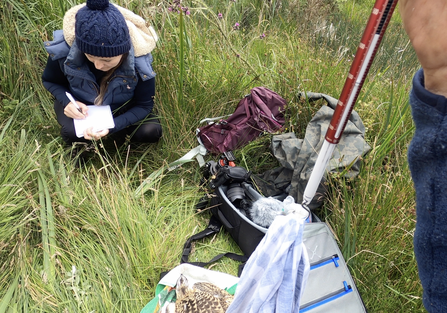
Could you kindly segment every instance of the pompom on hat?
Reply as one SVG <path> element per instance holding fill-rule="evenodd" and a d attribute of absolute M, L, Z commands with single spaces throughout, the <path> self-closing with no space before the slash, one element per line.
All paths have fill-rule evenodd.
<path fill-rule="evenodd" d="M 87 0 L 86 5 L 79 10 L 76 15 L 75 30 L 75 38 L 78 48 L 84 53 L 99 57 L 114 57 L 128 52 L 131 48 L 131 40 L 126 22 L 123 15 L 115 6 L 110 4 L 108 0 Z"/>

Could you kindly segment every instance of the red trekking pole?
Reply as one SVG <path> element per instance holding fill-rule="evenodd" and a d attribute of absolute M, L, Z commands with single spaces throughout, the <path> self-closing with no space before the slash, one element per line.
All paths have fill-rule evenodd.
<path fill-rule="evenodd" d="M 376 0 L 375 4 L 367 24 L 355 56 L 335 110 L 318 157 L 304 192 L 302 205 L 306 207 L 314 197 L 318 186 L 322 179 L 327 165 L 331 157 L 335 147 L 340 139 L 364 82 L 382 39 L 397 3 L 397 0 Z"/>

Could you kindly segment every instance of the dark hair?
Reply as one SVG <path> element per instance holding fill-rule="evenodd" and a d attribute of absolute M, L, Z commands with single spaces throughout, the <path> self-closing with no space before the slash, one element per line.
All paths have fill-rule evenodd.
<path fill-rule="evenodd" d="M 98 96 L 95 98 L 94 103 L 96 105 L 102 105 L 103 99 L 107 90 L 110 80 L 115 70 L 120 67 L 127 58 L 129 54 L 128 52 L 123 54 L 119 63 L 114 67 L 106 72 L 106 73 L 101 80 L 100 84 L 100 88 Z"/>

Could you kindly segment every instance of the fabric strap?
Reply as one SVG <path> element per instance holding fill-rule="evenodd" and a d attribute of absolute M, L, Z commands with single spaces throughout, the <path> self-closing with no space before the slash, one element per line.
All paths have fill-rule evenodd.
<path fill-rule="evenodd" d="M 186 154 L 182 157 L 181 158 L 174 161 L 168 165 L 168 170 L 171 171 L 175 169 L 183 164 L 188 162 L 193 161 L 194 158 L 196 158 L 198 162 L 200 167 L 204 166 L 205 162 L 203 156 L 205 156 L 207 152 L 206 148 L 201 144 L 200 145 L 192 149 Z"/>
<path fill-rule="evenodd" d="M 187 239 L 184 245 L 181 259 L 181 263 L 186 263 L 202 267 L 204 267 L 213 263 L 224 257 L 230 258 L 231 259 L 243 263 L 239 265 L 238 276 L 240 276 L 245 265 L 245 263 L 249 258 L 245 256 L 229 252 L 217 255 L 208 262 L 189 262 L 188 259 L 192 249 L 192 242 L 205 238 L 218 233 L 222 226 L 221 222 L 213 215 L 210 219 L 209 223 L 206 229 L 192 236 Z"/>

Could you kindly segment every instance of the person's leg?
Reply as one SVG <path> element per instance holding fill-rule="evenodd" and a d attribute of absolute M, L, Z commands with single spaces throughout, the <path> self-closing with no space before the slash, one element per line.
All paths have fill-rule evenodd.
<path fill-rule="evenodd" d="M 162 135 L 162 128 L 159 119 L 155 115 L 151 113 L 141 124 L 136 126 L 131 126 L 135 129 L 132 132 L 131 141 L 139 142 L 152 143 L 158 142 Z"/>
<path fill-rule="evenodd" d="M 62 104 L 56 100 L 54 102 L 54 108 L 56 115 L 58 123 L 61 125 L 61 131 L 60 131 L 62 139 L 69 145 L 71 145 L 75 142 L 89 142 L 89 141 L 83 138 L 78 138 L 75 131 L 74 126 L 73 119 L 68 117 L 64 114 L 64 108 Z"/>
<path fill-rule="evenodd" d="M 125 138 L 123 137 L 129 136 L 131 142 L 148 143 L 155 143 L 161 138 L 162 134 L 162 128 L 159 120 L 155 114 L 152 113 L 147 117 L 142 122 L 137 125 L 132 125 L 121 131 L 112 135 L 116 138 L 120 137 Z"/>

